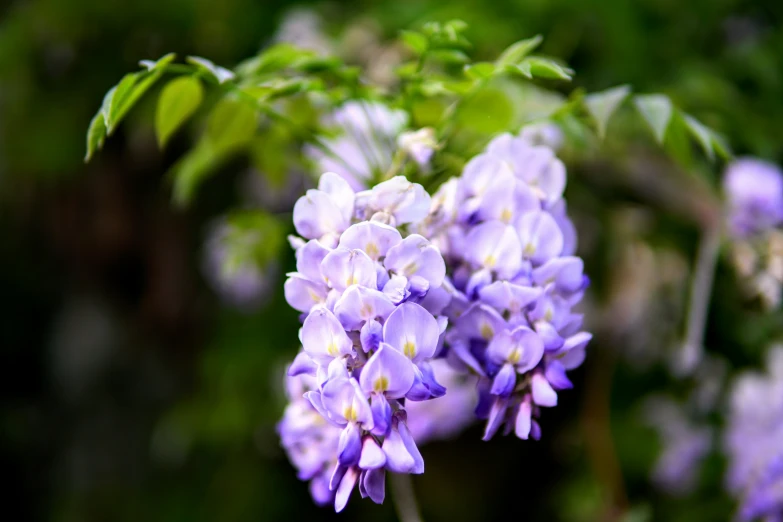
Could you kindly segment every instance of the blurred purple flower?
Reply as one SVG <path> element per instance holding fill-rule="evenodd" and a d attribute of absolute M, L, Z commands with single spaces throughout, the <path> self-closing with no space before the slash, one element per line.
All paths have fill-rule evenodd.
<path fill-rule="evenodd" d="M 745 238 L 765 231 L 775 227 L 783 221 L 783 173 L 776 165 L 753 158 L 741 158 L 729 165 L 724 177 L 724 189 L 727 202 L 728 226 L 730 233 L 739 238 Z"/>
<path fill-rule="evenodd" d="M 723 440 L 724 448 L 729 460 L 726 482 L 728 490 L 740 500 L 738 518 L 744 522 L 762 518 L 766 520 L 778 520 L 783 510 L 783 347 L 777 346 L 768 352 L 767 373 L 751 372 L 738 376 L 730 392 L 728 426 Z"/>
<path fill-rule="evenodd" d="M 246 255 L 246 250 L 261 239 L 250 233 L 244 234 L 239 238 L 225 219 L 220 218 L 209 227 L 204 247 L 203 272 L 208 282 L 221 299 L 230 306 L 246 311 L 251 311 L 261 304 L 277 280 L 277 267 L 272 261 L 262 268 L 250 255 Z"/>

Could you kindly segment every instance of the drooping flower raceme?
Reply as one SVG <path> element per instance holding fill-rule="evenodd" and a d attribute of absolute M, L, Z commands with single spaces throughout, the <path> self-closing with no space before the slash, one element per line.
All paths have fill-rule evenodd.
<path fill-rule="evenodd" d="M 479 402 L 475 413 L 487 420 L 484 439 L 489 440 L 502 426 L 504 434 L 514 430 L 519 439 L 540 438 L 540 428 L 535 419 L 541 408 L 557 405 L 558 391 L 572 386 L 565 372 L 580 365 L 591 334 L 581 331 L 582 317 L 571 309 L 580 301 L 587 283 L 582 260 L 575 256 L 576 238 L 573 225 L 567 216 L 562 196 L 566 181 L 565 167 L 550 148 L 534 145 L 520 137 L 504 134 L 494 139 L 482 153 L 470 160 L 459 177 L 444 184 L 434 196 L 430 214 L 418 230 L 439 246 L 446 260 L 450 276 L 441 292 L 447 292 L 451 299 L 445 311 L 451 324 L 446 336 L 445 358 L 455 367 L 479 376 Z"/>
<path fill-rule="evenodd" d="M 767 373 L 748 373 L 737 378 L 730 393 L 730 410 L 727 429 L 724 439 L 724 447 L 729 460 L 727 479 L 727 488 L 740 499 L 739 520 L 750 521 L 759 519 L 777 521 L 783 512 L 783 348 L 777 347 L 769 352 Z"/>
<path fill-rule="evenodd" d="M 427 215 L 431 199 L 421 186 L 397 176 L 366 191 L 355 193 L 346 180 L 333 172 L 321 176 L 318 188 L 310 190 L 295 204 L 293 220 L 300 237 L 291 239 L 296 251 L 297 269 L 285 283 L 285 296 L 290 305 L 304 314 L 300 336 L 302 350 L 289 368 L 289 377 L 305 376 L 312 386 L 303 394 L 309 407 L 294 399 L 278 429 L 284 444 L 302 479 L 310 479 L 315 501 L 334 498 L 336 511 L 342 510 L 358 481 L 361 494 L 379 503 L 384 499 L 385 470 L 400 473 L 423 473 L 424 463 L 406 424 L 405 400 L 420 401 L 444 395 L 445 390 L 436 380 L 429 363 L 438 349 L 448 321 L 439 315 L 444 305 L 426 297 L 440 289 L 445 277 L 445 264 L 438 249 L 418 233 L 403 237 L 397 227 L 418 222 Z M 313 443 L 308 450 L 316 454 L 302 458 L 297 429 L 303 423 L 311 427 L 313 411 L 338 436 L 336 445 Z M 305 420 L 295 421 L 296 412 L 306 412 Z M 318 432 L 321 439 L 330 439 L 323 428 Z"/>

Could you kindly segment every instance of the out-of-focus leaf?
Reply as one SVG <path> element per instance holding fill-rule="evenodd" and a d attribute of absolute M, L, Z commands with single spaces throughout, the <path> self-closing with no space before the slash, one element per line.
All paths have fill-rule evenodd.
<path fill-rule="evenodd" d="M 196 78 L 188 76 L 183 76 L 170 81 L 164 88 L 159 98 L 156 110 L 155 121 L 155 126 L 159 147 L 165 147 L 168 140 L 191 115 L 197 110 L 203 99 L 203 88 L 200 81 Z"/>
<path fill-rule="evenodd" d="M 463 104 L 458 113 L 459 124 L 483 133 L 492 133 L 507 130 L 513 120 L 514 109 L 508 97 L 502 90 L 493 88 L 481 89 L 472 99 Z"/>
<path fill-rule="evenodd" d="M 521 40 L 512 44 L 502 52 L 496 61 L 497 66 L 515 65 L 522 61 L 527 55 L 540 45 L 543 40 L 542 35 L 537 35 L 532 38 Z"/>
<path fill-rule="evenodd" d="M 226 153 L 217 152 L 207 141 L 202 141 L 192 149 L 173 166 L 171 172 L 174 182 L 172 195 L 173 203 L 180 208 L 188 205 L 194 196 L 199 185 L 218 167 L 230 156 Z"/>
<path fill-rule="evenodd" d="M 623 85 L 617 87 L 585 96 L 584 101 L 586 108 L 596 122 L 599 137 L 604 138 L 608 122 L 617 109 L 627 97 L 632 89 L 627 85 Z"/>
<path fill-rule="evenodd" d="M 190 63 L 196 65 L 199 69 L 205 72 L 218 83 L 222 84 L 222 83 L 232 80 L 235 76 L 233 72 L 222 67 L 218 66 L 211 61 L 201 57 L 193 56 L 189 56 L 185 59 Z"/>
<path fill-rule="evenodd" d="M 715 152 L 713 146 L 713 132 L 692 116 L 683 113 L 683 117 L 686 127 L 691 135 L 697 140 L 708 158 L 712 161 L 715 159 Z"/>
<path fill-rule="evenodd" d="M 495 72 L 496 68 L 495 64 L 488 62 L 477 62 L 477 63 L 466 65 L 464 71 L 467 77 L 473 79 L 483 79 L 491 77 Z"/>
<path fill-rule="evenodd" d="M 333 70 L 339 68 L 343 62 L 339 58 L 332 56 L 305 56 L 295 61 L 293 67 L 305 73 L 316 73 Z"/>
<path fill-rule="evenodd" d="M 637 109 L 651 128 L 655 137 L 659 143 L 663 143 L 666 133 L 668 127 L 672 117 L 672 105 L 670 100 L 667 96 L 659 94 L 653 94 L 649 95 L 638 95 L 634 97 L 634 103 Z"/>
<path fill-rule="evenodd" d="M 564 67 L 552 60 L 540 57 L 528 57 L 522 62 L 529 65 L 529 69 L 532 76 L 540 78 L 548 79 L 571 80 L 573 73 L 571 69 Z"/>
<path fill-rule="evenodd" d="M 106 129 L 104 116 L 102 110 L 99 110 L 93 118 L 89 126 L 87 134 L 87 149 L 84 161 L 88 163 L 96 151 L 101 149 L 105 140 L 106 134 Z"/>
<path fill-rule="evenodd" d="M 224 153 L 242 147 L 253 138 L 257 125 L 257 112 L 247 104 L 232 98 L 223 98 L 213 110 L 207 125 L 206 138 L 217 153 Z"/>
<path fill-rule="evenodd" d="M 423 54 L 428 49 L 428 39 L 423 35 L 414 31 L 403 30 L 400 34 L 400 37 L 407 46 L 417 54 Z"/>
<path fill-rule="evenodd" d="M 268 131 L 253 139 L 249 147 L 251 162 L 262 175 L 267 178 L 271 185 L 278 187 L 282 186 L 285 181 L 288 170 L 288 152 L 289 139 L 287 135 L 281 131 L 279 126 L 273 127 Z"/>
<path fill-rule="evenodd" d="M 138 64 L 150 71 L 150 72 L 157 69 L 164 67 L 173 61 L 176 57 L 176 53 L 168 53 L 156 61 L 148 60 L 141 60 Z"/>
<path fill-rule="evenodd" d="M 430 51 L 430 56 L 435 59 L 447 64 L 464 64 L 469 62 L 470 58 L 462 51 L 455 49 L 442 49 L 438 50 Z"/>
<path fill-rule="evenodd" d="M 511 73 L 516 75 L 521 76 L 527 79 L 532 79 L 533 77 L 530 64 L 526 62 L 523 62 L 517 65 L 506 65 L 505 70 Z"/>
<path fill-rule="evenodd" d="M 312 51 L 303 50 L 289 43 L 280 43 L 270 47 L 257 56 L 244 61 L 236 67 L 237 73 L 241 76 L 248 76 L 265 74 L 281 70 L 290 66 L 299 60 L 315 57 Z"/>

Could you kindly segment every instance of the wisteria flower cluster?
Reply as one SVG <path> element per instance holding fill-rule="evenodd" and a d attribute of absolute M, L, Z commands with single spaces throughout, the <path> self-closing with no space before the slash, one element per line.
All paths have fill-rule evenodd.
<path fill-rule="evenodd" d="M 523 439 L 540 437 L 539 408 L 556 406 L 559 392 L 572 386 L 565 372 L 581 364 L 591 334 L 581 331 L 582 315 L 572 312 L 587 285 L 582 260 L 575 256 L 575 232 L 562 199 L 566 176 L 564 166 L 551 149 L 511 135 L 501 135 L 466 165 L 460 177 L 447 181 L 432 199 L 422 187 L 398 175 L 368 190 L 354 191 L 357 180 L 329 172 L 294 207 L 294 224 L 301 237 L 293 238 L 298 271 L 290 274 L 284 288 L 289 305 L 302 312 L 301 351 L 287 372 L 294 388 L 308 385 L 301 398 L 293 397 L 279 428 L 283 443 L 302 480 L 310 480 L 314 500 L 343 509 L 357 481 L 361 494 L 379 503 L 384 499 L 385 472 L 422 473 L 425 466 L 415 443 L 454 434 L 477 417 L 487 420 L 484 439 L 489 440 L 500 428 Z M 428 134 L 411 132 L 406 140 Z"/>
<path fill-rule="evenodd" d="M 303 395 L 307 402 L 295 399 L 279 427 L 283 443 L 303 480 L 311 480 L 314 498 L 320 502 L 334 501 L 337 512 L 343 509 L 357 482 L 362 496 L 379 503 L 384 499 L 385 470 L 400 473 L 423 473 L 424 462 L 406 424 L 405 400 L 418 401 L 442 396 L 446 391 L 435 379 L 428 361 L 434 357 L 447 323 L 431 302 L 424 306 L 423 298 L 444 283 L 445 264 L 438 249 L 417 233 L 403 238 L 398 227 L 423 219 L 430 206 L 430 197 L 422 187 L 397 176 L 366 191 L 355 193 L 346 180 L 333 172 L 322 175 L 317 189 L 310 189 L 294 206 L 294 224 L 301 237 L 292 239 L 297 258 L 297 272 L 289 274 L 284 293 L 290 305 L 304 314 L 300 336 L 302 350 L 288 370 L 291 378 L 306 377 L 310 387 Z"/>
<path fill-rule="evenodd" d="M 735 382 L 730 395 L 730 407 L 727 430 L 724 439 L 724 446 L 729 459 L 727 482 L 728 489 L 740 499 L 739 520 L 746 521 L 761 519 L 777 522 L 783 512 L 783 348 L 778 347 L 769 352 L 767 373 L 750 373 L 740 376 Z"/>
<path fill-rule="evenodd" d="M 479 402 L 476 413 L 487 420 L 484 439 L 489 440 L 500 428 L 505 434 L 513 430 L 519 438 L 540 438 L 540 427 L 536 420 L 542 408 L 557 405 L 558 391 L 573 387 L 565 372 L 581 365 L 591 334 L 581 331 L 582 315 L 571 311 L 581 299 L 588 282 L 581 259 L 575 256 L 576 236 L 562 197 L 566 181 L 565 167 L 550 148 L 532 144 L 523 137 L 504 134 L 492 140 L 483 152 L 469 161 L 461 175 L 443 185 L 433 198 L 433 209 L 420 228 L 441 250 L 447 263 L 451 298 L 446 314 L 453 325 L 446 336 L 447 358 L 454 366 L 479 375 Z"/>

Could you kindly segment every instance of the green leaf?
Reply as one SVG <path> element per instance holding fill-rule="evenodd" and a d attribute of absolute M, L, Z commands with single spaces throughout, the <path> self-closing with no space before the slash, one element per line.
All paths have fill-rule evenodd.
<path fill-rule="evenodd" d="M 220 84 L 232 80 L 235 76 L 232 71 L 216 65 L 211 61 L 202 57 L 192 56 L 187 56 L 186 61 L 199 67 L 199 69 L 208 74 L 210 78 Z"/>
<path fill-rule="evenodd" d="M 138 78 L 140 73 L 129 73 L 124 76 L 119 83 L 110 89 L 105 96 L 103 101 L 102 110 L 103 115 L 108 135 L 111 135 L 119 122 L 118 117 L 123 106 L 129 98 L 130 93 Z"/>
<path fill-rule="evenodd" d="M 564 67 L 552 60 L 540 57 L 528 57 L 519 65 L 528 64 L 530 72 L 534 77 L 548 79 L 571 80 L 573 73 L 571 69 Z"/>
<path fill-rule="evenodd" d="M 168 53 L 156 61 L 146 60 L 142 60 L 138 63 L 150 72 L 164 67 L 173 61 L 176 57 L 176 53 Z"/>
<path fill-rule="evenodd" d="M 467 65 L 464 67 L 464 71 L 467 77 L 473 79 L 485 79 L 490 77 L 496 72 L 496 65 L 490 62 L 478 62 L 473 64 Z"/>
<path fill-rule="evenodd" d="M 428 41 L 426 37 L 420 33 L 413 31 L 402 30 L 400 34 L 402 41 L 413 51 L 417 54 L 420 55 L 427 51 L 428 45 Z"/>
<path fill-rule="evenodd" d="M 673 111 L 671 101 L 667 96 L 659 94 L 652 94 L 650 95 L 638 95 L 634 97 L 634 103 L 637 109 L 651 128 L 658 142 L 663 144 L 667 129 L 671 120 Z"/>
<path fill-rule="evenodd" d="M 513 65 L 517 64 L 531 52 L 540 45 L 543 40 L 542 35 L 537 35 L 532 38 L 521 40 L 512 44 L 504 50 L 496 61 L 497 66 Z"/>
<path fill-rule="evenodd" d="M 617 87 L 585 96 L 584 101 L 586 108 L 596 122 L 599 137 L 603 138 L 609 121 L 612 116 L 617 109 L 627 97 L 632 89 L 627 85 L 623 85 Z"/>
<path fill-rule="evenodd" d="M 184 207 L 191 201 L 198 187 L 208 176 L 215 169 L 229 156 L 225 154 L 218 154 L 207 142 L 202 141 L 185 155 L 173 166 L 172 171 L 174 182 L 172 197 L 174 204 L 179 207 Z"/>
<path fill-rule="evenodd" d="M 237 73 L 241 76 L 246 76 L 259 75 L 278 71 L 292 65 L 298 60 L 314 57 L 314 53 L 299 48 L 289 43 L 280 43 L 270 47 L 257 56 L 244 61 L 236 67 Z"/>
<path fill-rule="evenodd" d="M 159 147 L 164 148 L 169 139 L 190 116 L 197 110 L 203 99 L 203 88 L 200 81 L 194 77 L 184 76 L 170 81 L 164 88 L 158 100 L 155 117 L 155 126 Z"/>
<path fill-rule="evenodd" d="M 713 148 L 713 138 L 712 131 L 696 119 L 688 114 L 683 113 L 682 115 L 686 126 L 689 132 L 699 143 L 710 161 L 714 161 L 715 157 L 715 152 Z"/>
<path fill-rule="evenodd" d="M 523 62 L 517 65 L 507 65 L 504 67 L 506 71 L 512 74 L 516 75 L 521 76 L 527 79 L 532 79 L 533 77 L 530 64 L 526 62 Z"/>
<path fill-rule="evenodd" d="M 221 153 L 232 151 L 245 145 L 253 138 L 257 125 L 257 113 L 251 106 L 233 98 L 223 98 L 213 110 L 207 125 L 206 138 L 216 152 Z"/>
<path fill-rule="evenodd" d="M 440 50 L 431 51 L 429 55 L 433 58 L 447 64 L 462 64 L 467 63 L 471 60 L 464 52 L 454 49 L 438 49 Z"/>
<path fill-rule="evenodd" d="M 102 110 L 99 110 L 93 118 L 89 126 L 87 134 L 87 149 L 84 161 L 88 163 L 96 151 L 101 149 L 104 143 L 106 135 L 106 129 L 104 116 Z"/>

